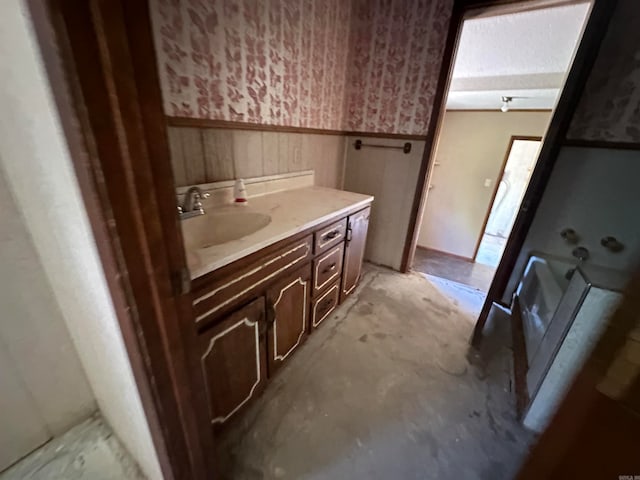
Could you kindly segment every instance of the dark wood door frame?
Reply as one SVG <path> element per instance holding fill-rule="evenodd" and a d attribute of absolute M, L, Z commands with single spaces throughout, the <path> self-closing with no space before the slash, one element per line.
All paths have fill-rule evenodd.
<path fill-rule="evenodd" d="M 198 398 L 192 391 L 195 373 L 188 354 L 192 339 L 186 333 L 193 324 L 187 271 L 177 210 L 166 128 L 147 3 L 122 0 L 28 0 L 36 35 L 98 249 L 124 340 L 164 478 L 171 479 L 211 479 L 213 470 L 211 435 L 197 422 Z"/>
<path fill-rule="evenodd" d="M 499 302 L 506 287 L 556 161 L 557 155 L 566 135 L 572 115 L 575 110 L 600 47 L 617 0 L 593 0 L 590 14 L 563 89 L 555 109 L 543 142 L 536 166 L 531 177 L 517 217 L 473 333 L 471 343 L 477 346 L 492 303 Z M 445 97 L 448 87 L 462 24 L 465 18 L 479 12 L 484 15 L 488 9 L 507 6 L 524 10 L 566 4 L 562 1 L 548 2 L 517 0 L 455 0 L 434 101 L 433 110 L 427 131 L 426 144 L 422 159 L 400 270 L 405 273 L 410 270 L 415 252 L 420 225 L 426 203 L 428 180 L 436 151 L 438 134 L 441 127 L 445 108 Z"/>
<path fill-rule="evenodd" d="M 577 107 L 586 83 L 597 56 L 615 7 L 617 0 L 594 0 L 592 9 L 562 91 L 543 141 L 536 166 L 532 174 L 516 220 L 506 244 L 504 252 L 489 290 L 471 338 L 472 345 L 477 346 L 482 339 L 482 331 L 494 302 L 500 303 L 533 220 L 554 167 L 572 118 L 573 113 Z"/>
<path fill-rule="evenodd" d="M 494 205 L 500 183 L 504 175 L 508 160 L 509 159 L 514 142 L 518 140 L 525 141 L 542 141 L 542 137 L 538 136 L 523 136 L 515 135 L 510 138 L 500 170 L 494 187 L 489 205 L 483 221 L 482 227 L 477 241 L 474 250 L 472 261 L 475 262 L 489 219 L 491 213 Z"/>
<path fill-rule="evenodd" d="M 424 150 L 418 175 L 418 179 L 409 221 L 409 226 L 405 240 L 400 269 L 401 273 L 407 273 L 410 269 L 415 253 L 421 221 L 424 212 L 428 191 L 428 180 L 431 170 L 431 165 L 435 159 L 437 143 L 446 108 L 446 94 L 449 89 L 454 62 L 463 23 L 466 18 L 472 18 L 540 9 L 579 3 L 586 3 L 590 0 L 454 0 L 454 4 L 433 102 L 432 113 L 428 123 Z M 604 3 L 608 0 L 592 0 L 595 3 Z"/>

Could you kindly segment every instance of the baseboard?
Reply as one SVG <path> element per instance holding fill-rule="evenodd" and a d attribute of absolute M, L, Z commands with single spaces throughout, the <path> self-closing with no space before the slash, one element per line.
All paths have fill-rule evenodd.
<path fill-rule="evenodd" d="M 436 249 L 431 248 L 418 245 L 416 245 L 416 248 L 424 251 L 428 251 L 433 252 L 453 258 L 471 263 L 475 263 L 473 259 L 473 258 L 450 253 Z"/>

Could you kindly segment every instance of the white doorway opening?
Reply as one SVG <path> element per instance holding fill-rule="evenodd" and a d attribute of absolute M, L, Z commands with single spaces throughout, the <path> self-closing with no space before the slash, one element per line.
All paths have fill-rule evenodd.
<path fill-rule="evenodd" d="M 518 211 L 537 160 L 542 138 L 538 137 L 520 137 L 514 136 L 509 143 L 500 179 L 494 194 L 493 200 L 487 215 L 484 229 L 478 243 L 474 258 L 475 262 L 497 268 L 503 253 L 507 239 L 515 222 Z"/>

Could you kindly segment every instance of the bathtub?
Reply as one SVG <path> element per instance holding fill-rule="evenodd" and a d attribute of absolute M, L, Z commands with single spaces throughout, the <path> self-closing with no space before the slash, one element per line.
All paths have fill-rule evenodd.
<path fill-rule="evenodd" d="M 569 270 L 574 269 L 577 263 L 572 260 L 538 254 L 534 254 L 529 259 L 522 278 L 516 292 L 518 299 L 523 326 L 528 363 L 531 364 L 563 295 L 567 288 L 570 280 L 565 276 Z"/>

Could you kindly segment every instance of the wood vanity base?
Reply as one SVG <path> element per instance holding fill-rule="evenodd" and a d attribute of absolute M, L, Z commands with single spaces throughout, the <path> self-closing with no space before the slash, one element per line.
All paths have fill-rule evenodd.
<path fill-rule="evenodd" d="M 192 353 L 194 357 L 191 362 L 200 372 L 200 384 L 194 386 L 194 393 L 202 397 L 200 404 L 208 406 L 208 411 L 202 413 L 215 432 L 237 419 L 241 413 L 263 390 L 269 378 L 291 359 L 310 334 L 354 291 L 360 280 L 370 209 L 360 207 L 297 234 L 194 280 L 191 285 L 197 337 Z"/>

